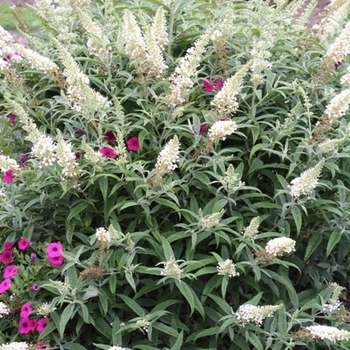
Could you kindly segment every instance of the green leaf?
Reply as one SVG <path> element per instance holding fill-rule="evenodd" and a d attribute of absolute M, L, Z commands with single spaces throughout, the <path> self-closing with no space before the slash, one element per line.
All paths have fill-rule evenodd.
<path fill-rule="evenodd" d="M 297 233 L 299 234 L 301 229 L 302 223 L 302 214 L 299 208 L 299 207 L 295 206 L 291 206 L 291 212 L 297 229 Z"/>
<path fill-rule="evenodd" d="M 182 349 L 183 339 L 183 331 L 181 331 L 179 335 L 177 337 L 176 341 L 172 347 L 171 346 L 171 350 L 180 350 Z"/>
<path fill-rule="evenodd" d="M 112 329 L 110 326 L 103 318 L 99 317 L 95 319 L 95 329 L 97 330 L 108 339 L 111 339 L 112 337 Z"/>
<path fill-rule="evenodd" d="M 71 219 L 76 217 L 88 207 L 89 207 L 90 203 L 87 201 L 82 201 L 82 202 L 75 206 L 71 209 L 70 210 L 67 219 L 68 223 Z"/>
<path fill-rule="evenodd" d="M 71 303 L 73 304 L 68 304 L 67 306 L 63 311 L 60 317 L 58 328 L 59 335 L 61 340 L 63 340 L 64 334 L 65 329 L 68 322 L 74 315 L 75 311 L 75 304 Z"/>
<path fill-rule="evenodd" d="M 310 237 L 306 250 L 304 258 L 304 260 L 308 260 L 310 257 L 320 245 L 323 239 L 322 234 L 321 232 L 316 232 L 318 233 L 315 233 Z"/>
<path fill-rule="evenodd" d="M 89 350 L 87 349 L 83 346 L 77 343 L 68 343 L 70 344 L 65 344 L 63 345 L 64 349 L 73 350 Z"/>
<path fill-rule="evenodd" d="M 327 244 L 326 257 L 328 257 L 331 252 L 334 248 L 339 242 L 340 241 L 342 236 L 341 232 L 337 231 L 333 231 L 329 239 Z"/>
<path fill-rule="evenodd" d="M 137 304 L 134 300 L 127 296 L 122 294 L 117 294 L 117 297 L 121 298 L 131 311 L 135 312 L 139 317 L 143 317 L 146 314 L 142 307 Z"/>

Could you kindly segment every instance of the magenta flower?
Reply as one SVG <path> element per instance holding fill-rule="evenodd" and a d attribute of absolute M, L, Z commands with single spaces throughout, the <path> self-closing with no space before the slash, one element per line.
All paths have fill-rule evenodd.
<path fill-rule="evenodd" d="M 31 322 L 36 320 L 30 320 L 27 318 L 22 318 L 19 323 L 18 326 L 18 330 L 20 334 L 26 334 L 30 333 L 33 329 L 33 322 Z"/>
<path fill-rule="evenodd" d="M 53 266 L 58 266 L 62 265 L 64 261 L 64 257 L 62 256 L 49 257 L 51 256 L 48 257 L 48 262 Z"/>
<path fill-rule="evenodd" d="M 4 250 L 7 251 L 11 251 L 15 244 L 14 242 L 10 241 L 9 242 L 5 242 L 4 246 Z"/>
<path fill-rule="evenodd" d="M 15 115 L 11 113 L 11 115 L 10 113 L 7 117 L 13 126 L 14 125 L 16 124 L 16 115 Z"/>
<path fill-rule="evenodd" d="M 99 151 L 102 155 L 103 156 L 110 158 L 116 158 L 116 153 L 114 149 L 109 147 L 102 147 Z"/>
<path fill-rule="evenodd" d="M 128 140 L 127 141 L 127 146 L 129 150 L 134 151 L 138 151 L 140 149 L 140 145 L 138 137 L 132 137 Z"/>
<path fill-rule="evenodd" d="M 42 318 L 37 321 L 37 325 L 36 330 L 40 333 L 42 333 L 44 330 L 46 326 L 49 322 L 49 319 L 45 317 L 43 318 Z"/>
<path fill-rule="evenodd" d="M 63 248 L 61 244 L 57 242 L 58 243 L 51 243 L 47 246 L 46 251 L 49 257 L 57 257 L 61 256 L 61 255 Z"/>
<path fill-rule="evenodd" d="M 32 306 L 30 302 L 26 302 L 28 303 L 23 304 L 20 311 L 20 317 L 24 319 L 28 318 L 28 317 L 32 311 L 33 311 Z"/>
<path fill-rule="evenodd" d="M 26 165 L 26 163 L 29 158 L 28 156 L 22 154 L 20 155 L 19 156 L 19 161 L 22 167 Z"/>
<path fill-rule="evenodd" d="M 28 248 L 31 244 L 31 243 L 27 238 L 23 238 L 23 236 L 18 243 L 18 248 L 23 251 L 24 250 Z"/>
<path fill-rule="evenodd" d="M 37 258 L 37 254 L 33 252 L 30 254 L 30 260 L 31 258 L 32 262 L 36 262 L 35 261 Z"/>
<path fill-rule="evenodd" d="M 9 278 L 15 276 L 18 272 L 18 268 L 14 265 L 9 265 L 5 267 L 4 272 L 4 278 Z"/>
<path fill-rule="evenodd" d="M 6 56 L 6 58 L 8 61 L 12 60 L 16 60 L 18 61 L 22 59 L 22 57 L 19 52 L 16 51 Z"/>
<path fill-rule="evenodd" d="M 81 152 L 77 152 L 73 153 L 75 154 L 75 159 L 77 160 L 81 159 Z"/>
<path fill-rule="evenodd" d="M 341 59 L 334 62 L 335 69 L 336 68 L 337 68 L 341 65 L 345 63 L 345 60 L 343 59 Z"/>
<path fill-rule="evenodd" d="M 11 263 L 12 261 L 12 252 L 9 250 L 4 250 L 0 255 L 0 261 L 4 264 Z"/>
<path fill-rule="evenodd" d="M 8 278 L 4 279 L 0 284 L 0 294 L 4 293 L 5 292 L 10 289 L 11 285 L 11 280 Z"/>
<path fill-rule="evenodd" d="M 4 174 L 3 179 L 4 180 L 6 184 L 10 184 L 13 180 L 14 176 L 15 178 L 13 171 L 11 169 L 7 170 Z"/>
<path fill-rule="evenodd" d="M 216 81 L 215 86 L 214 84 L 211 80 L 207 79 L 204 79 L 202 82 L 203 87 L 206 91 L 211 92 L 215 91 L 213 90 L 218 90 L 222 88 L 223 84 L 223 80 L 220 78 L 219 77 Z"/>
<path fill-rule="evenodd" d="M 104 139 L 108 142 L 114 142 L 116 141 L 116 137 L 114 133 L 112 132 L 114 131 L 107 131 L 104 135 Z"/>

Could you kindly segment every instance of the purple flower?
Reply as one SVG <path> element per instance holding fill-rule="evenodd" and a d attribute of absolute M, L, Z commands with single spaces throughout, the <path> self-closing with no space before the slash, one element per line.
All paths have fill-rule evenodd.
<path fill-rule="evenodd" d="M 14 125 L 16 124 L 16 115 L 15 115 L 11 113 L 11 115 L 10 113 L 7 117 L 13 126 Z"/>
<path fill-rule="evenodd" d="M 15 276 L 18 272 L 18 268 L 14 265 L 9 265 L 5 267 L 4 272 L 4 278 L 9 278 Z"/>
<path fill-rule="evenodd" d="M 37 254 L 33 252 L 30 254 L 30 259 L 34 262 L 37 258 Z"/>
<path fill-rule="evenodd" d="M 104 135 L 104 139 L 108 142 L 114 142 L 116 141 L 116 137 L 114 133 L 112 132 L 114 131 L 107 131 Z"/>
<path fill-rule="evenodd" d="M 40 287 L 37 283 L 35 283 L 29 288 L 34 291 L 39 291 Z"/>

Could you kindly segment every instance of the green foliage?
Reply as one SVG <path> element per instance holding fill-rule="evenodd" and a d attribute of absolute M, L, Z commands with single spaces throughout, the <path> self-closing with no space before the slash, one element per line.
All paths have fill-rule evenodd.
<path fill-rule="evenodd" d="M 135 350 L 168 349 L 347 349 L 349 340 L 333 341 L 312 336 L 307 327 L 315 325 L 332 326 L 350 332 L 347 304 L 343 299 L 348 285 L 349 241 L 349 115 L 345 113 L 334 123 L 325 111 L 331 100 L 347 89 L 339 83 L 347 64 L 335 68 L 325 55 L 335 35 L 323 39 L 290 19 L 298 9 L 297 2 L 272 6 L 262 1 L 121 1 L 103 0 L 92 2 L 66 0 L 54 7 L 39 1 L 37 12 L 43 22 L 43 31 L 31 38 L 27 49 L 10 42 L 0 43 L 0 52 L 6 58 L 10 50 L 18 51 L 22 57 L 4 59 L 0 71 L 3 82 L 0 88 L 1 140 L 0 168 L 4 180 L 1 185 L 0 242 L 15 242 L 10 263 L 0 254 L 3 265 L 14 264 L 19 269 L 9 289 L 0 294 L 1 301 L 10 306 L 12 313 L 1 318 L 0 343 L 27 341 L 34 345 L 41 340 L 55 349 L 110 349 L 113 345 Z M 44 315 L 49 322 L 43 331 L 20 334 L 21 306 L 27 302 L 33 303 L 32 319 Z M 64 261 L 53 263 L 48 251 L 56 241 L 63 245 L 63 252 L 53 257 Z M 23 236 L 32 245 L 22 250 L 17 244 Z M 335 146 L 325 152 L 323 141 L 334 140 Z M 165 29 L 160 23 L 164 12 Z M 33 292 L 33 283 L 41 288 Z M 254 314 L 245 313 L 248 307 Z"/>

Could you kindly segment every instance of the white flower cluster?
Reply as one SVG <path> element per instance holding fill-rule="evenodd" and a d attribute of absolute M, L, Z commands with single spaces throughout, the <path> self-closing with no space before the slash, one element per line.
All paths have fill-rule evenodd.
<path fill-rule="evenodd" d="M 209 29 L 199 37 L 192 47 L 188 49 L 186 55 L 180 59 L 179 63 L 170 79 L 171 83 L 167 97 L 168 101 L 174 106 L 181 105 L 185 102 L 185 99 L 193 85 L 193 82 L 191 78 L 197 74 L 197 68 L 199 67 L 202 56 L 204 54 L 206 46 L 210 40 L 212 30 Z"/>
<path fill-rule="evenodd" d="M 219 262 L 217 267 L 218 275 L 226 276 L 228 277 L 232 277 L 239 276 L 239 274 L 236 270 L 236 266 L 231 259 L 226 259 L 225 261 Z"/>
<path fill-rule="evenodd" d="M 231 120 L 219 120 L 212 125 L 208 132 L 208 139 L 212 141 L 225 140 L 227 136 L 231 135 L 237 128 L 237 123 Z"/>
<path fill-rule="evenodd" d="M 182 276 L 183 271 L 174 259 L 170 259 L 170 260 L 164 263 L 164 267 L 161 272 L 161 275 L 164 276 L 171 277 L 175 279 L 180 280 Z"/>
<path fill-rule="evenodd" d="M 147 333 L 148 331 L 148 327 L 149 329 L 150 322 L 145 319 L 141 319 L 136 321 L 136 326 L 138 327 Z"/>
<path fill-rule="evenodd" d="M 38 315 L 47 316 L 52 312 L 56 310 L 56 308 L 54 307 L 52 307 L 50 303 L 45 302 L 45 303 L 42 304 L 38 306 L 36 311 Z"/>
<path fill-rule="evenodd" d="M 350 22 L 347 23 L 347 24 L 341 32 L 336 38 L 334 42 L 328 49 L 325 55 L 325 59 L 332 60 L 330 61 L 335 62 L 342 58 L 346 57 L 346 55 L 350 53 Z"/>
<path fill-rule="evenodd" d="M 329 287 L 332 288 L 332 295 L 328 302 L 323 305 L 323 311 L 325 311 L 331 313 L 339 309 L 341 305 L 341 303 L 339 300 L 341 294 L 344 289 L 345 291 L 345 288 L 341 286 L 334 282 L 335 283 L 330 283 Z"/>
<path fill-rule="evenodd" d="M 54 143 L 51 137 L 43 134 L 40 134 L 38 138 L 39 139 L 36 139 L 32 147 L 32 152 L 31 150 L 32 155 L 36 158 L 41 161 L 41 166 L 49 166 L 53 164 L 56 160 L 56 153 L 55 155 L 57 145 Z"/>
<path fill-rule="evenodd" d="M 344 75 L 341 79 L 341 81 L 340 79 L 341 85 L 349 87 L 350 85 L 350 66 L 348 66 L 346 71 Z"/>
<path fill-rule="evenodd" d="M 202 217 L 202 212 L 200 209 L 200 213 L 199 211 L 201 217 L 200 219 L 200 223 L 203 229 L 208 231 L 209 230 L 218 226 L 219 226 L 220 222 L 221 219 L 225 211 L 224 210 Z"/>
<path fill-rule="evenodd" d="M 20 168 L 16 161 L 7 156 L 0 154 L 0 170 L 3 172 L 7 172 L 5 171 L 10 170 L 14 172 L 14 173 L 19 171 Z"/>
<path fill-rule="evenodd" d="M 28 350 L 29 348 L 29 344 L 25 342 L 12 342 L 14 343 L 9 343 L 0 345 L 0 350 Z"/>
<path fill-rule="evenodd" d="M 1 319 L 4 315 L 8 315 L 10 313 L 10 309 L 5 303 L 1 302 L 0 303 L 0 317 Z"/>
<path fill-rule="evenodd" d="M 281 256 L 285 253 L 290 253 L 294 251 L 295 251 L 295 244 L 296 242 L 292 239 L 285 237 L 279 237 L 268 241 L 268 242 L 265 249 L 267 253 L 273 257 L 276 257 Z"/>
<path fill-rule="evenodd" d="M 117 346 L 113 346 L 108 349 L 109 350 L 127 350 L 125 348 Z"/>
<path fill-rule="evenodd" d="M 64 178 L 75 178 L 75 179 L 80 177 L 82 172 L 76 160 L 75 154 L 72 150 L 70 144 L 64 141 L 60 133 L 58 135 L 58 140 L 56 150 L 57 158 L 57 162 L 62 168 L 62 174 Z"/>
<path fill-rule="evenodd" d="M 104 228 L 101 227 L 97 229 L 95 234 L 96 236 L 96 238 L 99 242 L 108 244 L 109 243 L 111 242 L 111 236 L 109 231 L 104 229 Z"/>
<path fill-rule="evenodd" d="M 240 306 L 236 313 L 235 314 L 238 320 L 244 325 L 248 323 L 254 322 L 258 326 L 262 324 L 263 320 L 268 317 L 272 317 L 273 313 L 280 309 L 281 305 L 274 306 L 274 305 L 259 306 L 255 306 L 250 304 L 245 304 L 241 306 Z"/>
<path fill-rule="evenodd" d="M 326 153 L 331 152 L 337 149 L 342 140 L 338 139 L 327 139 L 318 145 L 322 153 Z"/>
<path fill-rule="evenodd" d="M 334 97 L 327 106 L 325 112 L 325 113 L 328 117 L 331 124 L 332 124 L 338 120 L 346 113 L 349 108 L 350 102 L 350 88 L 345 90 L 344 90 Z"/>
<path fill-rule="evenodd" d="M 42 55 L 28 48 L 26 48 L 20 45 L 15 45 L 15 50 L 19 52 L 22 57 L 27 60 L 31 67 L 36 70 L 41 71 L 47 74 L 50 73 L 58 73 L 59 69 L 59 67 L 52 61 L 49 58 Z"/>
<path fill-rule="evenodd" d="M 291 181 L 290 192 L 293 197 L 298 198 L 302 195 L 306 195 L 309 196 L 318 183 L 318 179 L 321 173 L 325 160 L 323 159 L 315 166 L 303 172 L 300 176 L 296 178 Z"/>
<path fill-rule="evenodd" d="M 315 326 L 311 326 L 304 328 L 307 330 L 311 333 L 312 338 L 331 341 L 332 342 L 346 340 L 350 339 L 350 332 L 345 330 L 340 330 L 334 327 L 328 326 L 317 325 Z"/>
<path fill-rule="evenodd" d="M 177 168 L 177 164 L 176 164 L 179 158 L 179 149 L 180 147 L 178 139 L 176 135 L 175 134 L 174 138 L 169 141 L 162 150 L 159 154 L 157 160 L 155 167 L 156 174 L 159 178 L 166 174 L 170 173 L 175 169 Z"/>
<path fill-rule="evenodd" d="M 230 114 L 236 112 L 239 105 L 237 101 L 237 96 L 241 89 L 243 83 L 243 79 L 247 72 L 249 65 L 246 65 L 240 69 L 237 73 L 225 81 L 223 86 L 221 90 L 217 93 L 211 104 L 213 107 L 221 117 L 226 117 Z"/>
<path fill-rule="evenodd" d="M 255 217 L 251 220 L 249 225 L 245 228 L 243 235 L 243 237 L 252 240 L 254 240 L 258 232 L 258 230 L 260 223 L 260 216 L 256 216 L 258 217 Z"/>

